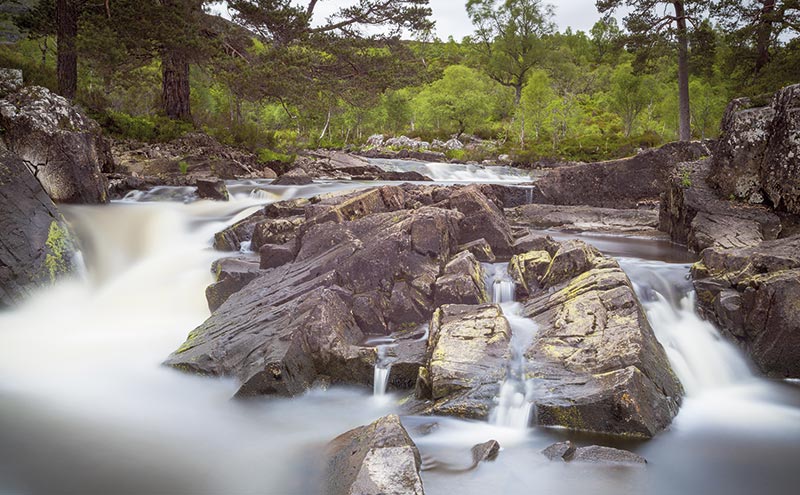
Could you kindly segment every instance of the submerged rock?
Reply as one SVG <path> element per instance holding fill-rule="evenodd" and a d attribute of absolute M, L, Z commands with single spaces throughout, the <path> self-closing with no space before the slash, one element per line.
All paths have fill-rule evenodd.
<path fill-rule="evenodd" d="M 49 285 L 61 277 L 72 273 L 75 267 L 76 244 L 66 222 L 56 206 L 22 160 L 11 152 L 0 149 L 0 246 L 0 308 L 7 307 L 22 300 L 38 287 Z"/>
<path fill-rule="evenodd" d="M 196 184 L 198 195 L 201 199 L 207 199 L 219 201 L 229 201 L 229 195 L 228 190 L 224 181 L 217 179 L 197 179 Z"/>
<path fill-rule="evenodd" d="M 704 251 L 700 261 L 692 269 L 698 306 L 702 314 L 710 319 L 749 354 L 760 370 L 768 375 L 784 378 L 800 378 L 800 270 L 800 235 L 790 238 L 765 242 L 753 247 L 733 249 L 711 248 Z"/>
<path fill-rule="evenodd" d="M 32 166 L 36 177 L 53 200 L 58 203 L 104 203 L 108 201 L 108 185 L 102 172 L 113 172 L 114 164 L 109 145 L 102 135 L 99 125 L 66 99 L 39 86 L 29 86 L 0 100 L 0 127 L 4 130 L 2 138 L 8 148 Z"/>
<path fill-rule="evenodd" d="M 324 484 L 324 493 L 330 495 L 425 495 L 420 474 L 421 461 L 419 451 L 402 425 L 398 416 L 390 415 L 379 419 L 369 425 L 356 428 L 339 436 L 328 445 L 325 454 L 327 461 Z"/>
<path fill-rule="evenodd" d="M 648 463 L 643 457 L 626 450 L 594 445 L 582 447 L 577 447 L 570 441 L 555 443 L 543 450 L 541 453 L 551 461 L 560 460 L 567 462 L 577 462 L 614 465 L 625 465 L 640 466 Z"/>

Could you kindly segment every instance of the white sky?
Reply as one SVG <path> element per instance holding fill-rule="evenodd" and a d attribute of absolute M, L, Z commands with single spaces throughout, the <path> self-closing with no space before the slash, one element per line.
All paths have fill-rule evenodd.
<path fill-rule="evenodd" d="M 433 11 L 433 18 L 436 22 L 436 36 L 444 40 L 451 36 L 460 41 L 463 37 L 472 34 L 473 28 L 465 9 L 466 0 L 430 0 L 430 5 Z M 555 6 L 555 21 L 560 31 L 564 31 L 569 26 L 575 31 L 579 30 L 588 31 L 591 27 L 600 17 L 595 6 L 595 0 L 550 0 L 547 2 Z M 353 4 L 354 0 L 320 0 L 316 8 L 316 17 L 320 21 L 343 6 Z M 223 12 L 225 7 L 218 7 L 214 9 Z M 299 5 L 306 3 L 298 0 Z"/>

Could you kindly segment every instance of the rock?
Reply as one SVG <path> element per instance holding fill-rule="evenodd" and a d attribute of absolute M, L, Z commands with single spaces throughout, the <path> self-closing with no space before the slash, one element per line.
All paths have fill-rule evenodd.
<path fill-rule="evenodd" d="M 417 448 L 402 425 L 398 416 L 390 415 L 379 419 L 370 425 L 360 427 L 340 435 L 329 444 L 325 452 L 326 462 L 324 493 L 330 495 L 424 495 L 422 480 L 420 476 L 421 459 Z"/>
<path fill-rule="evenodd" d="M 512 257 L 508 267 L 508 272 L 518 287 L 522 289 L 522 293 L 526 295 L 531 294 L 541 288 L 542 279 L 546 274 L 550 266 L 552 259 L 550 254 L 546 251 L 529 251 L 529 252 Z"/>
<path fill-rule="evenodd" d="M 212 264 L 212 271 L 215 275 L 216 281 L 207 287 L 205 292 L 210 312 L 215 311 L 233 294 L 239 291 L 260 274 L 258 262 L 250 258 L 223 258 L 216 261 Z"/>
<path fill-rule="evenodd" d="M 302 185 L 307 185 L 313 183 L 313 179 L 302 169 L 296 168 L 287 172 L 276 179 L 272 181 L 272 185 L 281 185 L 285 186 Z"/>
<path fill-rule="evenodd" d="M 214 249 L 221 251 L 241 251 L 244 243 L 250 243 L 252 239 L 255 227 L 258 223 L 264 220 L 265 216 L 264 211 L 258 211 L 221 231 L 216 233 L 214 237 Z"/>
<path fill-rule="evenodd" d="M 533 185 L 533 203 L 561 205 L 583 205 L 596 207 L 629 209 L 634 208 L 642 201 L 657 201 L 673 170 L 678 163 L 697 160 L 710 154 L 705 145 L 699 142 L 690 143 L 671 143 L 656 149 L 644 151 L 633 157 L 605 162 L 567 166 L 548 170 L 546 174 Z"/>
<path fill-rule="evenodd" d="M 427 340 L 424 333 L 410 332 L 401 330 L 392 335 L 393 343 L 384 347 L 384 354 L 383 361 L 391 366 L 389 377 L 389 385 L 397 389 L 404 390 L 413 389 L 417 381 L 420 366 L 424 365 L 427 349 Z M 424 327 L 418 330 L 425 330 Z"/>
<path fill-rule="evenodd" d="M 531 251 L 547 251 L 552 257 L 560 249 L 561 245 L 551 237 L 547 235 L 533 233 L 529 233 L 515 241 L 513 247 L 514 253 L 521 254 Z"/>
<path fill-rule="evenodd" d="M 325 222 L 332 221 L 339 223 L 359 219 L 373 214 L 400 210 L 405 208 L 406 195 L 402 188 L 395 186 L 385 186 L 377 188 L 324 198 L 315 204 L 308 206 L 305 210 L 305 215 L 307 219 L 306 227 Z"/>
<path fill-rule="evenodd" d="M 490 304 L 480 306 L 444 305 L 436 311 L 431 321 L 428 343 L 428 353 L 425 366 L 421 368 L 416 390 L 416 398 L 427 401 L 423 410 L 428 413 L 484 420 L 488 417 L 506 373 L 506 366 L 510 356 L 509 344 L 511 336 L 511 329 L 499 306 Z"/>
<path fill-rule="evenodd" d="M 767 203 L 780 210 L 800 215 L 800 167 L 798 159 L 800 155 L 800 142 L 797 138 L 800 128 L 800 118 L 797 113 L 800 108 L 800 83 L 780 89 L 767 105 L 761 107 L 757 102 L 744 98 L 735 100 L 730 103 L 723 118 L 721 132 L 711 164 L 710 182 L 718 188 L 723 197 L 732 196 L 740 200 L 758 204 Z"/>
<path fill-rule="evenodd" d="M 620 465 L 643 465 L 647 463 L 645 459 L 629 451 L 596 445 L 576 448 L 569 440 L 551 445 L 541 452 L 550 460 L 562 460 L 568 462 L 578 462 L 599 464 Z"/>
<path fill-rule="evenodd" d="M 780 218 L 765 207 L 733 202 L 719 198 L 706 182 L 710 170 L 708 160 L 684 165 L 672 177 L 662 198 L 659 221 L 659 229 L 669 234 L 673 241 L 686 245 L 697 253 L 708 247 L 715 246 L 729 248 L 752 246 L 777 237 L 781 228 Z"/>
<path fill-rule="evenodd" d="M 223 180 L 215 179 L 198 179 L 196 183 L 198 195 L 201 199 L 208 199 L 218 201 L 229 201 L 229 194 L 225 183 Z"/>
<path fill-rule="evenodd" d="M 398 181 L 421 182 L 430 182 L 432 179 L 420 173 L 413 171 L 400 172 L 398 171 L 383 171 L 376 177 L 366 176 L 364 177 L 354 176 L 352 180 L 369 180 L 374 179 L 386 181 Z"/>
<path fill-rule="evenodd" d="M 306 157 L 311 160 L 300 164 L 306 173 L 313 178 L 340 179 L 349 179 L 353 177 L 370 177 L 378 179 L 383 171 L 378 167 L 371 164 L 364 158 L 343 152 L 337 151 L 318 150 L 306 152 Z"/>
<path fill-rule="evenodd" d="M 23 74 L 21 70 L 4 68 L 0 68 L 0 98 L 4 98 L 8 95 L 15 93 L 21 89 L 24 85 L 23 78 Z"/>
<path fill-rule="evenodd" d="M 510 257 L 513 253 L 512 246 L 514 242 L 510 227 L 502 211 L 481 192 L 477 186 L 467 186 L 451 194 L 448 201 L 450 207 L 464 214 L 461 226 L 461 236 L 459 240 L 463 244 L 483 238 L 492 248 L 494 254 L 501 257 Z"/>
<path fill-rule="evenodd" d="M 301 216 L 291 216 L 293 217 L 271 218 L 259 221 L 254 225 L 251 241 L 251 249 L 257 252 L 264 246 L 268 244 L 279 244 L 294 243 L 298 230 L 305 222 L 305 218 Z"/>
<path fill-rule="evenodd" d="M 20 158 L 8 151 L 0 150 L 0 248 L 0 309 L 18 303 L 28 296 L 37 288 L 51 284 L 61 277 L 72 273 L 75 267 L 76 243 L 63 216 Z"/>
<path fill-rule="evenodd" d="M 481 304 L 489 302 L 489 297 L 486 290 L 482 267 L 475 257 L 469 251 L 462 251 L 445 266 L 443 274 L 436 281 L 434 302 L 437 307 L 446 304 Z"/>
<path fill-rule="evenodd" d="M 416 150 L 425 150 L 430 148 L 430 143 L 418 139 L 414 139 L 404 136 L 389 138 L 384 143 L 384 147 L 397 148 L 402 148 Z"/>
<path fill-rule="evenodd" d="M 473 457 L 473 465 L 476 466 L 481 462 L 488 461 L 495 461 L 500 451 L 500 444 L 495 440 L 489 440 L 489 441 L 476 445 L 471 448 L 471 452 Z"/>
<path fill-rule="evenodd" d="M 41 87 L 29 86 L 0 100 L 0 128 L 5 129 L 2 138 L 8 148 L 34 167 L 34 174 L 52 199 L 58 203 L 106 203 L 108 186 L 102 172 L 113 172 L 114 164 L 109 145 L 103 137 L 99 125 L 66 99 Z"/>
<path fill-rule="evenodd" d="M 757 246 L 746 248 L 726 249 L 715 247 L 703 251 L 700 261 L 692 269 L 699 311 L 711 320 L 746 351 L 761 371 L 768 375 L 783 378 L 800 378 L 800 307 L 797 303 L 800 299 L 800 235 L 789 238 L 765 242 Z"/>
<path fill-rule="evenodd" d="M 468 251 L 480 262 L 494 263 L 496 261 L 496 257 L 492 251 L 491 246 L 487 243 L 485 239 L 481 238 L 462 245 L 458 247 L 458 251 Z"/>
<path fill-rule="evenodd" d="M 457 139 L 453 138 L 444 143 L 443 147 L 448 150 L 460 150 L 464 148 L 464 145 Z"/>
<path fill-rule="evenodd" d="M 282 245 L 268 244 L 264 245 L 259 249 L 260 259 L 260 268 L 263 269 L 275 268 L 284 265 L 293 261 L 295 257 L 294 247 L 293 243 L 289 243 L 289 245 Z"/>
<path fill-rule="evenodd" d="M 376 135 L 371 135 L 367 140 L 366 145 L 372 147 L 380 147 L 383 145 L 384 141 L 384 136 L 381 134 L 374 134 Z"/>
<path fill-rule="evenodd" d="M 681 400 L 682 388 L 671 368 L 663 348 L 657 340 L 638 301 L 628 278 L 615 262 L 577 241 L 569 241 L 556 253 L 545 280 L 551 291 L 538 293 L 525 302 L 523 314 L 533 319 L 539 330 L 525 354 L 527 366 L 526 376 L 534 378 L 539 385 L 540 392 L 535 396 L 539 424 L 564 426 L 573 429 L 637 437 L 651 437 L 668 425 L 677 412 Z"/>
<path fill-rule="evenodd" d="M 308 389 L 319 375 L 329 376 L 333 383 L 372 384 L 375 349 L 361 347 L 365 333 L 384 335 L 428 322 L 433 310 L 434 284 L 442 267 L 455 251 L 460 213 L 425 206 L 420 209 L 380 213 L 341 223 L 333 221 L 312 224 L 298 240 L 298 252 L 293 262 L 268 270 L 232 296 L 202 325 L 192 332 L 186 342 L 166 361 L 168 365 L 197 373 L 237 377 L 241 384 L 238 396 L 262 394 L 296 395 Z"/>
<path fill-rule="evenodd" d="M 601 208 L 582 206 L 567 206 L 532 204 L 519 207 L 510 211 L 508 215 L 515 225 L 523 225 L 537 229 L 548 229 L 552 228 L 582 231 L 611 232 L 644 232 L 653 231 L 658 227 L 659 219 L 658 210 L 640 209 L 621 209 Z"/>

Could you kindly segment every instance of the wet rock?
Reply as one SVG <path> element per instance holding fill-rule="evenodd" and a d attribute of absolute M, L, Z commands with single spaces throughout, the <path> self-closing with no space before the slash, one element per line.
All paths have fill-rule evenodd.
<path fill-rule="evenodd" d="M 506 364 L 510 356 L 509 346 L 511 329 L 499 306 L 487 304 L 478 306 L 446 305 L 439 308 L 432 318 L 428 343 L 428 353 L 425 365 L 421 370 L 416 389 L 416 398 L 426 401 L 423 410 L 428 413 L 478 419 L 487 419 L 506 372 Z"/>
<path fill-rule="evenodd" d="M 418 172 L 412 171 L 401 172 L 397 171 L 382 171 L 377 177 L 371 176 L 354 176 L 352 180 L 373 180 L 396 181 L 404 181 L 415 182 L 432 181 L 432 179 Z"/>
<path fill-rule="evenodd" d="M 761 371 L 768 375 L 783 378 L 800 378 L 800 307 L 797 303 L 800 299 L 800 235 L 790 238 L 765 242 L 755 247 L 731 249 L 711 248 L 703 251 L 701 261 L 692 268 L 698 306 L 702 314 L 711 320 L 746 351 Z"/>
<path fill-rule="evenodd" d="M 208 199 L 218 201 L 229 201 L 229 194 L 225 183 L 223 180 L 215 179 L 197 179 L 196 185 L 199 198 L 204 199 Z"/>
<path fill-rule="evenodd" d="M 0 100 L 0 125 L 4 130 L 2 137 L 6 147 L 32 166 L 34 174 L 52 199 L 58 203 L 106 203 L 108 187 L 103 172 L 113 172 L 114 163 L 108 142 L 103 138 L 99 125 L 66 99 L 38 86 L 29 86 Z"/>
<path fill-rule="evenodd" d="M 553 444 L 544 449 L 541 453 L 550 460 L 562 460 L 566 461 L 570 460 L 576 449 L 574 445 L 570 440 Z"/>
<path fill-rule="evenodd" d="M 329 444 L 325 453 L 327 461 L 325 473 L 325 493 L 329 495 L 423 495 L 424 491 L 420 475 L 421 459 L 417 448 L 402 425 L 398 416 L 390 415 L 379 419 L 370 425 L 360 427 L 340 435 Z"/>
<path fill-rule="evenodd" d="M 0 227 L 0 308 L 7 307 L 19 302 L 37 288 L 51 284 L 61 277 L 72 273 L 75 267 L 75 239 L 58 209 L 21 159 L 11 152 L 0 149 Z"/>
<path fill-rule="evenodd" d="M 459 240 L 462 244 L 480 239 L 484 239 L 492 248 L 494 254 L 503 257 L 509 257 L 513 254 L 512 247 L 514 240 L 511 234 L 511 229 L 501 210 L 481 192 L 477 186 L 468 186 L 452 193 L 448 200 L 450 207 L 465 215 L 461 225 L 461 236 Z"/>
<path fill-rule="evenodd" d="M 615 232 L 643 232 L 655 230 L 658 225 L 658 211 L 654 209 L 621 209 L 601 208 L 582 206 L 567 206 L 532 204 L 516 208 L 508 213 L 509 217 L 515 225 L 523 225 L 536 229 L 547 229 L 551 228 L 582 231 Z"/>
<path fill-rule="evenodd" d="M 677 412 L 683 391 L 670 366 L 663 348 L 657 340 L 638 301 L 628 278 L 613 260 L 598 255 L 592 248 L 578 246 L 571 242 L 552 259 L 554 265 L 561 254 L 569 253 L 565 269 L 557 272 L 571 277 L 550 278 L 550 291 L 537 294 L 526 302 L 523 313 L 537 324 L 539 331 L 525 354 L 527 362 L 526 376 L 534 378 L 539 385 L 540 393 L 535 396 L 539 425 L 558 425 L 573 429 L 639 437 L 651 437 L 667 426 Z"/>
<path fill-rule="evenodd" d="M 752 246 L 777 237 L 781 229 L 779 217 L 764 207 L 735 202 L 720 198 L 717 194 L 706 182 L 710 170 L 708 160 L 681 165 L 669 181 L 667 189 L 662 196 L 659 225 L 659 229 L 669 234 L 673 241 L 687 245 L 691 250 L 699 252 L 708 247 L 714 246 L 729 248 Z"/>
<path fill-rule="evenodd" d="M 230 226 L 214 235 L 214 249 L 221 251 L 239 251 L 243 248 L 243 243 L 250 243 L 252 239 L 255 227 L 258 223 L 264 220 L 265 216 L 263 211 L 259 211 L 246 218 Z"/>
<path fill-rule="evenodd" d="M 342 196 L 334 196 L 322 199 L 315 204 L 308 206 L 305 211 L 308 226 L 332 221 L 338 223 L 360 219 L 373 214 L 395 211 L 404 209 L 406 197 L 403 189 L 395 186 L 385 186 L 364 191 L 358 191 Z"/>
<path fill-rule="evenodd" d="M 481 462 L 488 461 L 495 461 L 500 451 L 500 444 L 495 440 L 489 440 L 489 441 L 473 446 L 471 450 L 473 458 L 473 465 L 476 466 Z"/>
<path fill-rule="evenodd" d="M 260 274 L 259 265 L 257 261 L 251 258 L 243 257 L 237 258 L 223 258 L 212 263 L 212 271 L 215 275 L 216 281 L 207 287 L 205 292 L 210 312 L 215 311 L 233 294 L 239 291 Z"/>
<path fill-rule="evenodd" d="M 553 287 L 563 282 L 571 279 L 593 268 L 602 268 L 616 265 L 613 261 L 605 257 L 594 247 L 578 240 L 569 240 L 560 244 L 558 251 L 554 254 L 545 274 L 538 279 L 542 287 Z"/>
<path fill-rule="evenodd" d="M 469 251 L 462 251 L 445 266 L 442 276 L 436 280 L 435 289 L 435 306 L 440 306 L 444 304 L 479 304 L 488 303 L 489 299 L 485 285 L 482 267 L 475 257 Z"/>
<path fill-rule="evenodd" d="M 272 181 L 272 185 L 294 186 L 295 185 L 307 185 L 313 183 L 312 177 L 308 175 L 306 171 L 299 168 L 294 168 Z"/>
<path fill-rule="evenodd" d="M 458 251 L 468 251 L 480 262 L 494 263 L 496 259 L 490 245 L 482 238 L 474 241 L 471 241 L 458 247 Z"/>
<path fill-rule="evenodd" d="M 780 210 L 800 215 L 800 166 L 798 162 L 800 146 L 797 136 L 800 131 L 800 118 L 797 113 L 800 108 L 800 85 L 796 84 L 779 90 L 766 105 L 760 106 L 758 102 L 745 98 L 735 100 L 730 103 L 723 118 L 721 133 L 711 164 L 710 182 L 717 187 L 723 197 L 732 196 L 740 200 L 756 204 L 767 203 Z"/>
<path fill-rule="evenodd" d="M 522 254 L 531 251 L 546 251 L 552 256 L 556 254 L 561 245 L 550 236 L 541 234 L 529 233 L 518 239 L 514 242 L 513 249 L 516 254 Z"/>
<path fill-rule="evenodd" d="M 711 154 L 704 144 L 699 142 L 683 143 L 668 143 L 659 149 L 646 150 L 633 157 L 605 162 L 574 165 L 552 169 L 534 184 L 533 203 L 561 205 L 584 205 L 597 207 L 630 209 L 635 208 L 643 201 L 657 201 L 676 165 L 680 163 L 698 160 Z"/>
<path fill-rule="evenodd" d="M 595 445 L 576 448 L 570 441 L 553 444 L 541 452 L 550 460 L 562 460 L 568 462 L 576 462 L 613 465 L 643 465 L 648 462 L 642 457 L 629 451 L 602 446 Z"/>
<path fill-rule="evenodd" d="M 281 245 L 271 244 L 264 245 L 259 249 L 260 263 L 260 268 L 263 269 L 275 268 L 291 262 L 295 259 L 295 246 L 293 242 Z"/>
<path fill-rule="evenodd" d="M 304 224 L 305 218 L 301 216 L 294 217 L 272 218 L 259 221 L 254 225 L 251 241 L 251 249 L 257 252 L 264 246 L 268 244 L 285 244 L 294 241 L 299 227 Z"/>
<path fill-rule="evenodd" d="M 547 273 L 552 261 L 551 255 L 546 251 L 528 251 L 530 252 L 514 256 L 509 263 L 508 272 L 518 287 L 522 289 L 523 294 L 531 294 L 541 288 L 542 280 Z"/>

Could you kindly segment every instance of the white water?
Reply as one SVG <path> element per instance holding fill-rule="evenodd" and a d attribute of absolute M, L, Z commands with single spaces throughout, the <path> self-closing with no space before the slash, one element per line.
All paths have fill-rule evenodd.
<path fill-rule="evenodd" d="M 391 363 L 387 362 L 386 357 L 386 346 L 380 345 L 376 347 L 377 357 L 374 369 L 373 382 L 373 395 L 380 397 L 386 395 L 391 369 Z"/>
<path fill-rule="evenodd" d="M 446 183 L 514 183 L 529 182 L 533 180 L 530 172 L 506 166 L 488 166 L 469 164 L 454 164 L 431 162 L 420 162 L 408 160 L 384 159 L 371 159 L 370 162 L 386 171 L 401 172 L 417 172 L 429 177 L 437 182 Z"/>

